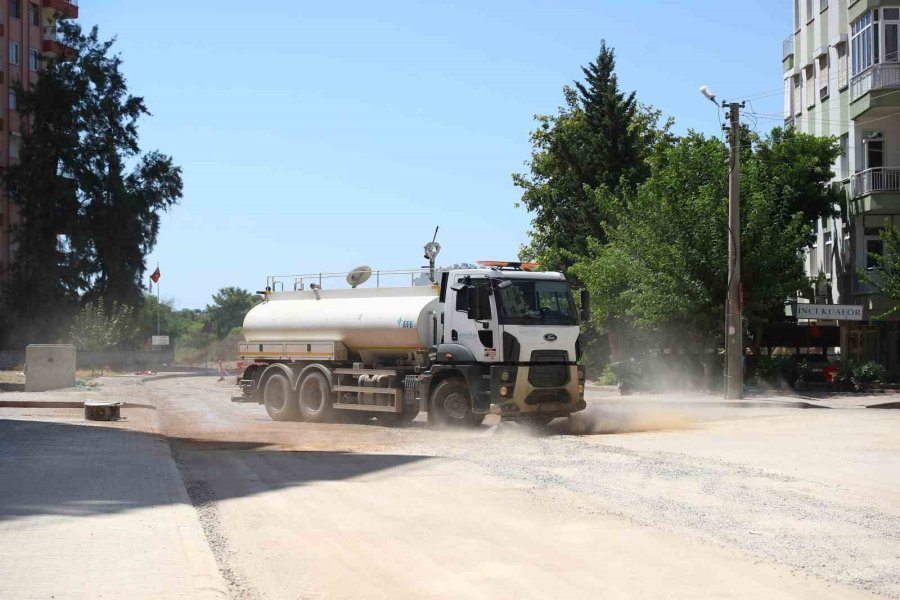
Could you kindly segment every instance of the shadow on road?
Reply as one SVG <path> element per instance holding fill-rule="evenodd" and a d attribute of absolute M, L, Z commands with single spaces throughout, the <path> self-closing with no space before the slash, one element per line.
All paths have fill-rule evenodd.
<path fill-rule="evenodd" d="M 417 462 L 430 457 L 409 455 L 369 454 L 347 452 L 263 450 L 270 443 L 259 441 L 216 441 L 185 439 L 168 440 L 161 435 L 112 428 L 64 423 L 0 419 L 0 521 L 39 515 L 87 516 L 112 513 L 178 502 L 191 503 L 181 483 L 182 474 L 188 483 L 199 478 L 209 481 L 218 500 L 305 485 L 318 481 L 339 481 L 363 476 Z"/>

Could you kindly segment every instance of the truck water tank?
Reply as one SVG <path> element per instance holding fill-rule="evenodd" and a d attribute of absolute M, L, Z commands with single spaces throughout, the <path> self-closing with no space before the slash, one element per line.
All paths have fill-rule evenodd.
<path fill-rule="evenodd" d="M 243 331 L 245 341 L 253 343 L 338 341 L 343 343 L 351 353 L 357 354 L 367 363 L 410 358 L 418 349 L 426 349 L 434 343 L 435 319 L 438 314 L 438 290 L 430 285 L 400 288 L 368 288 L 275 292 L 270 295 L 267 301 L 254 307 L 245 317 Z"/>

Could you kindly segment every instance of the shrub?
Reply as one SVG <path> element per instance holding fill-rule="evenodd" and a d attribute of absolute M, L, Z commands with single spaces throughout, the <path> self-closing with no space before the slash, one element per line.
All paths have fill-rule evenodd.
<path fill-rule="evenodd" d="M 608 363 L 604 368 L 597 380 L 598 385 L 614 385 L 618 383 L 618 380 L 613 370 Z"/>
<path fill-rule="evenodd" d="M 773 385 L 782 386 L 792 381 L 796 375 L 797 371 L 797 367 L 794 356 L 788 355 L 777 355 L 763 356 L 760 357 L 756 367 L 755 378 L 757 385 Z"/>
<path fill-rule="evenodd" d="M 848 361 L 841 365 L 836 375 L 836 382 L 840 387 L 857 392 L 862 392 L 868 390 L 875 384 L 883 381 L 885 374 L 885 368 L 880 364 L 874 361 Z"/>

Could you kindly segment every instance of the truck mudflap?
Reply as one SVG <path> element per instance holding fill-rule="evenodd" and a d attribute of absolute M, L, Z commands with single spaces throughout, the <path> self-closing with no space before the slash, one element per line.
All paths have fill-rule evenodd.
<path fill-rule="evenodd" d="M 543 416 L 562 417 L 585 409 L 584 391 L 585 373 L 583 366 L 570 365 L 547 365 L 495 366 L 491 368 L 491 396 L 490 413 L 507 418 L 526 418 Z"/>

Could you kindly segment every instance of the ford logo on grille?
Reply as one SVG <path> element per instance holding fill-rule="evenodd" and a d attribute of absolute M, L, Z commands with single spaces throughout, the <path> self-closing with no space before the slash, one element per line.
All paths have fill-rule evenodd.
<path fill-rule="evenodd" d="M 557 335 L 552 333 L 548 333 L 543 336 L 545 340 L 549 342 L 553 342 L 557 340 Z"/>

